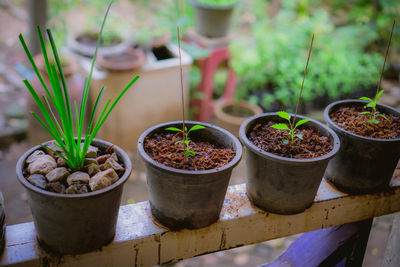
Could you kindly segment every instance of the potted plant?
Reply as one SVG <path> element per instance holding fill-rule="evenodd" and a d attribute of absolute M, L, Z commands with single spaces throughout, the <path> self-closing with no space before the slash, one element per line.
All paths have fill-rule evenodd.
<path fill-rule="evenodd" d="M 214 118 L 213 123 L 229 131 L 238 137 L 239 128 L 243 122 L 247 119 L 252 116 L 257 115 L 262 113 L 262 109 L 257 105 L 253 104 L 248 101 L 244 100 L 237 100 L 239 101 L 231 100 L 221 100 L 215 103 L 214 110 Z"/>
<path fill-rule="evenodd" d="M 118 54 L 105 56 L 100 54 L 97 65 L 98 64 L 100 68 L 111 71 L 127 71 L 137 69 L 141 67 L 146 61 L 146 57 L 144 53 L 141 49 L 137 48 L 129 48 Z"/>
<path fill-rule="evenodd" d="M 50 30 L 46 30 L 51 45 L 52 55 L 56 64 L 50 64 L 41 31 L 38 26 L 38 35 L 51 87 L 51 92 L 43 79 L 24 40 L 23 35 L 19 36 L 22 45 L 45 91 L 44 95 L 40 97 L 28 81 L 24 79 L 24 83 L 40 109 L 41 117 L 35 112 L 31 113 L 55 140 L 50 141 L 32 148 L 20 157 L 16 166 L 16 172 L 18 180 L 26 189 L 38 239 L 41 244 L 54 251 L 65 254 L 75 254 L 84 253 L 98 248 L 111 241 L 115 233 L 115 229 L 123 185 L 129 177 L 132 168 L 130 159 L 122 149 L 106 141 L 95 139 L 96 134 L 120 99 L 136 80 L 138 76 L 133 79 L 118 96 L 114 101 L 108 100 L 102 110 L 101 115 L 98 119 L 94 121 L 94 115 L 104 92 L 105 88 L 101 90 L 91 111 L 87 129 L 83 127 L 84 116 L 97 52 L 105 21 L 111 4 L 107 9 L 100 31 L 89 75 L 84 86 L 80 107 L 75 103 L 72 107 L 59 55 Z M 72 111 L 73 107 L 77 116 L 73 118 Z"/>
<path fill-rule="evenodd" d="M 379 89 L 390 45 L 391 37 L 390 37 L 376 93 L 374 98 L 362 97 L 361 100 L 343 100 L 332 103 L 326 107 L 324 114 L 325 119 L 330 127 L 338 134 L 343 144 L 337 156 L 329 163 L 326 174 L 327 179 L 341 189 L 350 193 L 357 194 L 380 191 L 388 187 L 391 179 L 400 157 L 400 111 L 389 106 L 377 103 L 380 96 L 384 91 Z M 392 33 L 394 27 L 393 22 Z"/>
<path fill-rule="evenodd" d="M 242 150 L 240 142 L 229 132 L 219 127 L 210 124 L 185 120 L 183 84 L 181 83 L 182 103 L 182 121 L 176 121 L 159 124 L 146 130 L 139 138 L 137 147 L 139 154 L 146 164 L 146 172 L 148 188 L 150 196 L 150 206 L 153 216 L 164 225 L 173 230 L 185 228 L 192 229 L 204 227 L 213 223 L 218 220 L 233 167 L 237 165 L 241 158 Z M 178 31 L 178 43 L 180 46 L 179 37 L 179 28 Z M 181 82 L 182 82 L 182 68 L 181 70 Z"/>
<path fill-rule="evenodd" d="M 240 139 L 246 148 L 247 178 L 247 193 L 250 200 L 257 206 L 264 210 L 281 214 L 292 214 L 302 212 L 312 204 L 329 160 L 334 157 L 340 146 L 339 139 L 335 133 L 327 127 L 316 121 L 297 114 L 312 46 L 312 41 L 310 49 L 295 114 L 289 114 L 283 111 L 275 113 L 266 113 L 254 116 L 245 121 L 240 128 L 239 135 Z"/>
<path fill-rule="evenodd" d="M 223 37 L 227 35 L 229 29 L 231 16 L 235 7 L 237 4 L 238 0 L 190 0 L 190 3 L 194 6 L 195 12 L 195 28 L 198 33 L 204 36 L 212 38 L 216 38 Z"/>

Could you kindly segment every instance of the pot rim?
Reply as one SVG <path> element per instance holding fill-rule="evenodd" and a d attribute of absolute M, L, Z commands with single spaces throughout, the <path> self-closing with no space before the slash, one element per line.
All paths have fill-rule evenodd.
<path fill-rule="evenodd" d="M 340 140 L 336 133 L 331 129 L 327 126 L 318 121 L 308 117 L 301 115 L 296 115 L 296 118 L 303 119 L 308 119 L 314 124 L 326 129 L 333 138 L 333 146 L 331 151 L 319 157 L 314 158 L 310 159 L 299 159 L 289 158 L 281 156 L 265 151 L 253 144 L 248 138 L 246 134 L 246 128 L 248 124 L 255 120 L 260 118 L 274 116 L 279 116 L 274 112 L 262 113 L 264 114 L 255 115 L 246 120 L 241 126 L 239 132 L 239 137 L 242 142 L 246 147 L 259 156 L 270 159 L 275 161 L 284 162 L 295 164 L 307 164 L 305 163 L 313 164 L 323 161 L 328 160 L 335 156 L 339 150 L 340 146 Z M 291 117 L 295 115 L 289 112 L 289 114 Z"/>
<path fill-rule="evenodd" d="M 241 158 L 242 154 L 242 147 L 239 140 L 232 134 L 226 130 L 222 128 L 212 124 L 196 121 L 189 120 L 191 121 L 185 121 L 185 124 L 196 124 L 204 126 L 208 128 L 212 128 L 223 133 L 231 139 L 235 145 L 235 157 L 229 162 L 225 165 L 221 167 L 213 169 L 196 171 L 184 170 L 166 166 L 156 161 L 149 156 L 145 151 L 143 147 L 144 139 L 151 133 L 156 130 L 161 128 L 165 128 L 168 126 L 176 124 L 182 124 L 182 121 L 173 121 L 161 123 L 149 128 L 141 134 L 138 140 L 137 145 L 138 153 L 146 163 L 158 169 L 172 173 L 198 175 L 210 174 L 212 173 L 221 172 L 234 167 L 238 164 Z"/>
<path fill-rule="evenodd" d="M 41 145 L 36 145 L 24 153 L 19 159 L 16 166 L 16 170 L 17 178 L 22 185 L 27 189 L 39 194 L 54 198 L 63 199 L 82 199 L 97 196 L 104 194 L 125 183 L 129 177 L 131 173 L 132 169 L 132 165 L 131 161 L 129 157 L 125 151 L 119 147 L 109 142 L 105 141 L 101 139 L 94 138 L 92 143 L 101 143 L 109 146 L 114 145 L 114 149 L 116 153 L 120 155 L 124 162 L 126 170 L 122 177 L 119 178 L 118 181 L 107 187 L 96 191 L 80 194 L 65 194 L 50 192 L 35 186 L 28 182 L 26 178 L 23 175 L 22 170 L 26 160 L 33 152 L 43 147 L 39 146 Z M 45 143 L 53 142 L 55 140 L 44 142 Z"/>
<path fill-rule="evenodd" d="M 332 103 L 327 106 L 324 111 L 324 118 L 328 125 L 333 128 L 337 131 L 343 132 L 348 135 L 352 136 L 354 138 L 362 141 L 366 141 L 379 143 L 386 142 L 399 142 L 400 140 L 400 136 L 399 138 L 391 139 L 382 139 L 378 138 L 366 137 L 353 133 L 349 131 L 345 130 L 337 125 L 331 120 L 329 115 L 332 109 L 340 105 L 346 106 L 346 104 L 355 103 L 360 103 L 367 104 L 368 102 L 363 100 L 353 99 L 346 99 L 344 100 L 339 100 Z M 387 109 L 391 111 L 395 114 L 398 113 L 400 116 L 400 111 L 390 106 L 383 104 L 381 104 L 377 103 L 377 106 L 381 108 Z"/>
<path fill-rule="evenodd" d="M 238 0 L 233 3 L 228 5 L 218 6 L 208 5 L 200 3 L 198 0 L 189 0 L 190 4 L 194 5 L 193 6 L 205 9 L 214 10 L 222 10 L 220 11 L 230 10 L 236 7 L 236 5 L 238 5 L 239 0 Z"/>
<path fill-rule="evenodd" d="M 222 100 L 215 103 L 214 110 L 215 117 L 219 118 L 225 121 L 233 122 L 239 124 L 240 124 L 246 119 L 250 117 L 240 117 L 232 115 L 223 111 L 224 108 L 230 106 L 235 105 L 235 102 L 239 106 L 251 110 L 254 114 L 250 116 L 261 114 L 262 113 L 262 109 L 257 105 L 251 103 L 245 100 L 236 101 L 232 100 Z"/>

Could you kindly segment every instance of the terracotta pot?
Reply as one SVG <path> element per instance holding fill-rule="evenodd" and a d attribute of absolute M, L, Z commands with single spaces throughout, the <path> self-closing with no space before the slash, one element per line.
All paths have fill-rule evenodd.
<path fill-rule="evenodd" d="M 97 63 L 101 68 L 112 71 L 126 71 L 139 68 L 145 63 L 146 59 L 144 52 L 140 49 L 134 49 L 130 48 L 119 54 L 107 56 L 101 55 L 97 58 Z"/>
<path fill-rule="evenodd" d="M 97 191 L 81 194 L 60 194 L 47 191 L 33 185 L 27 181 L 23 174 L 26 165 L 25 160 L 35 151 L 41 149 L 41 146 L 35 146 L 20 157 L 16 166 L 16 173 L 19 182 L 25 187 L 35 226 L 38 240 L 43 245 L 51 250 L 64 254 L 76 254 L 85 253 L 97 249 L 111 241 L 115 234 L 116 225 L 120 204 L 123 186 L 129 177 L 132 169 L 131 161 L 129 157 L 121 148 L 114 146 L 114 150 L 126 169 L 122 177 L 115 183 L 107 187 Z M 102 150 L 106 149 L 113 144 L 99 139 L 94 139 L 92 144 Z"/>
<path fill-rule="evenodd" d="M 67 44 L 70 49 L 79 54 L 90 57 L 93 57 L 95 50 L 96 44 L 95 42 L 91 43 L 85 43 L 80 40 L 86 36 L 90 37 L 91 36 L 96 36 L 92 39 L 97 39 L 97 33 L 81 33 L 76 35 L 72 35 L 67 38 Z M 116 44 L 111 44 L 107 46 L 100 46 L 98 50 L 98 55 L 109 56 L 121 53 L 127 49 L 131 46 L 131 42 L 124 41 L 118 37 Z"/>
<path fill-rule="evenodd" d="M 248 118 L 255 115 L 261 114 L 262 110 L 259 106 L 252 104 L 247 101 L 243 100 L 236 102 L 223 100 L 216 103 L 214 109 L 214 115 L 213 124 L 217 125 L 229 131 L 237 137 L 239 136 L 239 130 L 242 123 Z"/>

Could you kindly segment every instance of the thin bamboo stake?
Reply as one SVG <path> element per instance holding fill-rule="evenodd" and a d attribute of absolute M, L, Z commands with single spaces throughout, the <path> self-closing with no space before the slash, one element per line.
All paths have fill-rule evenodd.
<path fill-rule="evenodd" d="M 181 55 L 180 38 L 180 33 L 179 26 L 177 26 L 177 32 L 178 42 L 179 54 L 180 72 L 181 89 L 182 111 L 182 120 L 183 124 L 182 125 L 183 129 L 182 129 L 184 133 L 186 133 L 185 126 L 185 114 L 184 105 L 185 105 L 184 101 L 184 97 L 183 80 L 182 66 L 181 59 Z"/>
<path fill-rule="evenodd" d="M 309 51 L 306 65 L 304 73 L 303 79 L 299 96 L 296 108 L 292 125 L 292 129 L 294 127 L 296 119 L 296 114 L 297 116 L 298 109 L 300 102 L 302 92 L 305 79 L 307 71 L 309 61 L 311 54 L 314 39 L 314 35 L 313 33 L 311 43 Z"/>
<path fill-rule="evenodd" d="M 395 24 L 395 20 L 393 20 L 393 23 L 391 32 L 388 45 L 387 47 L 385 56 L 384 61 L 381 72 L 379 82 L 377 86 L 376 96 L 379 93 L 380 89 L 380 87 L 383 75 L 385 64 L 387 59 L 388 53 L 392 38 L 392 36 Z"/>

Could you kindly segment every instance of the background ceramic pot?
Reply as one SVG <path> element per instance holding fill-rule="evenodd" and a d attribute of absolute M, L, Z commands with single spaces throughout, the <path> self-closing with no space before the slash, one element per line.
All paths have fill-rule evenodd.
<path fill-rule="evenodd" d="M 340 139 L 342 144 L 337 156 L 329 163 L 326 173 L 326 178 L 340 189 L 346 192 L 354 194 L 358 194 L 381 191 L 388 187 L 393 174 L 400 157 L 400 138 L 392 139 L 381 139 L 365 137 L 352 133 L 341 128 L 334 123 L 330 118 L 330 114 L 342 106 L 358 105 L 363 106 L 368 102 L 360 100 L 340 100 L 332 103 L 325 108 L 324 117 L 327 123 L 332 130 L 336 132 Z M 385 113 L 400 116 L 400 111 L 386 105 L 378 104 L 377 109 Z"/>
<path fill-rule="evenodd" d="M 111 185 L 100 190 L 88 193 L 71 195 L 55 193 L 43 190 L 29 183 L 23 175 L 26 158 L 35 151 L 42 148 L 39 146 L 35 146 L 26 152 L 18 161 L 16 168 L 17 177 L 19 181 L 26 189 L 36 231 L 39 242 L 46 247 L 54 251 L 64 254 L 76 254 L 85 253 L 97 249 L 111 241 L 115 234 L 115 230 L 119 209 L 123 186 L 129 177 L 132 169 L 130 158 L 123 150 L 116 146 L 114 148 L 119 160 L 123 164 L 126 169 L 124 174 L 118 181 Z M 113 144 L 102 140 L 94 139 L 92 143 L 103 151 Z"/>
<path fill-rule="evenodd" d="M 311 119 L 305 126 L 317 130 L 323 135 L 329 137 L 333 148 L 330 152 L 320 157 L 309 159 L 295 159 L 283 157 L 267 152 L 259 148 L 248 139 L 249 134 L 256 124 L 261 123 L 265 123 L 269 121 L 284 122 L 284 120 L 274 113 L 266 113 L 254 116 L 245 121 L 240 128 L 239 135 L 240 139 L 246 148 L 247 181 L 247 193 L 250 200 L 257 206 L 266 211 L 282 214 L 292 214 L 302 212 L 312 204 L 329 161 L 339 151 L 340 143 L 338 136 L 329 128 L 317 121 L 303 116 L 297 115 L 297 121 L 301 119 Z"/>
<path fill-rule="evenodd" d="M 173 230 L 185 228 L 194 229 L 207 226 L 218 220 L 231 174 L 233 168 L 239 163 L 242 153 L 242 147 L 238 139 L 227 131 L 219 127 L 206 123 L 191 121 L 184 121 L 188 128 L 197 124 L 205 126 L 205 129 L 191 133 L 191 138 L 195 139 L 204 137 L 207 140 L 213 141 L 225 147 L 233 149 L 236 153 L 235 157 L 227 164 L 219 168 L 201 171 L 196 171 L 182 170 L 166 166 L 152 159 L 145 151 L 143 146 L 145 138 L 170 127 L 182 127 L 182 121 L 175 121 L 159 124 L 147 130 L 140 136 L 138 143 L 138 152 L 146 164 L 147 183 L 150 196 L 150 205 L 153 216 L 164 225 Z"/>

